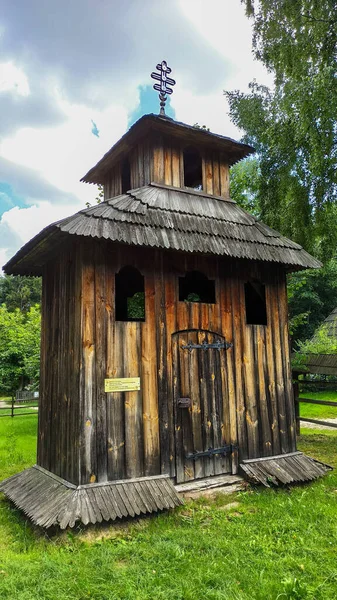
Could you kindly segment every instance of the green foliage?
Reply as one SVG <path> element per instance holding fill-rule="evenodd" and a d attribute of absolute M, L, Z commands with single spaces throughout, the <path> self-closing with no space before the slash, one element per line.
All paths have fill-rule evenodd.
<path fill-rule="evenodd" d="M 127 297 L 127 315 L 129 319 L 141 320 L 145 320 L 145 296 L 144 292 L 137 292 L 131 297 Z"/>
<path fill-rule="evenodd" d="M 299 353 L 304 354 L 337 354 L 337 339 L 328 335 L 328 326 L 324 323 L 315 333 L 315 335 L 310 339 L 298 343 L 298 347 Z"/>
<path fill-rule="evenodd" d="M 288 276 L 288 299 L 290 319 L 290 331 L 293 342 L 293 346 L 296 346 L 296 342 L 305 340 L 311 338 L 317 328 L 337 305 L 337 259 L 330 259 L 321 270 L 310 270 L 293 273 Z"/>
<path fill-rule="evenodd" d="M 23 312 L 27 312 L 31 307 L 41 302 L 41 278 L 37 277 L 29 277 L 21 276 L 5 275 L 0 277 L 0 305 L 5 304 L 9 311 L 14 311 L 18 309 Z"/>
<path fill-rule="evenodd" d="M 230 171 L 230 190 L 231 198 L 237 202 L 244 210 L 246 210 L 258 218 L 260 215 L 260 211 L 258 195 L 260 182 L 261 172 L 260 174 L 259 159 L 249 157 L 248 158 L 235 164 Z"/>
<path fill-rule="evenodd" d="M 7 308 L 5 304 L 0 307 L 0 390 L 12 393 L 18 388 L 30 383 L 33 389 L 37 389 L 39 377 L 40 349 L 40 311 L 38 305 L 32 307 L 25 313 L 21 312 L 18 308 L 11 312 Z"/>
<path fill-rule="evenodd" d="M 248 95 L 238 91 L 226 92 L 233 122 L 245 131 L 244 140 L 255 147 L 259 155 L 261 175 L 257 197 L 262 220 L 300 243 L 307 249 L 323 259 L 329 258 L 334 254 L 337 238 L 337 211 L 335 203 L 337 192 L 337 131 L 334 99 L 337 95 L 336 57 L 337 23 L 335 0 L 320 2 L 316 0 L 258 0 L 244 0 L 248 14 L 253 20 L 253 46 L 256 58 L 264 63 L 274 77 L 273 91 L 252 81 Z"/>

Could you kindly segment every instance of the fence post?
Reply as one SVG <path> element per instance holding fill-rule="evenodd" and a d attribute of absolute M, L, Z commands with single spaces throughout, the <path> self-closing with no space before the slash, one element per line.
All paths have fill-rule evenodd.
<path fill-rule="evenodd" d="M 299 373 L 297 372 L 293 372 L 293 385 L 294 401 L 295 413 L 296 431 L 296 435 L 300 435 L 300 404 L 298 400 L 299 398 Z"/>
<path fill-rule="evenodd" d="M 11 409 L 11 416 L 13 419 L 14 415 L 14 397 L 12 394 Z"/>

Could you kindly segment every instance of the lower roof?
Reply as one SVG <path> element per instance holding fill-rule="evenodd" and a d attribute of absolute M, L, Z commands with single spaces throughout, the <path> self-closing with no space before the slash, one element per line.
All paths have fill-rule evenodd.
<path fill-rule="evenodd" d="M 41 274 L 43 266 L 49 259 L 54 248 L 58 248 L 60 241 L 73 236 L 108 240 L 133 246 L 179 251 L 191 253 L 231 257 L 282 264 L 290 270 L 321 267 L 321 263 L 306 252 L 303 248 L 262 223 L 246 212 L 233 201 L 191 190 L 186 190 L 152 183 L 146 186 L 132 190 L 94 206 L 80 211 L 74 215 L 50 225 L 26 244 L 3 268 L 7 274 Z"/>

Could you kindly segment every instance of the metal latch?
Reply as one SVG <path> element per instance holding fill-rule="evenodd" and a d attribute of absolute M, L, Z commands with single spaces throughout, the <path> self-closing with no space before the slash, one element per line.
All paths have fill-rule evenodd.
<path fill-rule="evenodd" d="M 208 450 L 200 452 L 190 453 L 186 454 L 184 458 L 191 460 L 197 460 L 204 457 L 211 457 L 215 455 L 220 455 L 225 456 L 232 453 L 234 450 L 238 450 L 238 446 L 235 444 L 229 444 L 219 448 L 209 448 Z"/>
<path fill-rule="evenodd" d="M 226 350 L 234 346 L 233 345 L 233 344 L 225 341 L 223 342 L 218 341 L 213 343 L 208 343 L 204 341 L 200 344 L 194 344 L 191 342 L 185 345 L 180 346 L 184 350 L 189 350 L 190 353 L 193 349 L 200 349 L 204 350 L 213 349 L 218 349 L 216 350 L 224 349 Z"/>
<path fill-rule="evenodd" d="M 178 408 L 190 408 L 192 404 L 191 399 L 187 397 L 182 397 L 184 398 L 178 398 L 177 404 Z"/>

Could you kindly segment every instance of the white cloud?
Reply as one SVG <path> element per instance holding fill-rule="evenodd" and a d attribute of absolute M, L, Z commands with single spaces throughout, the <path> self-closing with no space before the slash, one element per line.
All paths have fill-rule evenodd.
<path fill-rule="evenodd" d="M 13 91 L 21 96 L 28 96 L 30 92 L 28 80 L 24 72 L 20 69 L 11 61 L 4 63 L 0 63 L 0 93 L 3 92 Z"/>
<path fill-rule="evenodd" d="M 91 201 L 95 192 L 94 188 L 79 182 L 80 179 L 124 133 L 127 127 L 127 112 L 124 107 L 115 105 L 101 112 L 92 110 L 82 105 L 72 105 L 63 101 L 62 106 L 66 119 L 63 125 L 56 127 L 38 129 L 30 128 L 22 128 L 13 136 L 9 136 L 0 143 L 0 156 L 7 160 L 14 162 L 27 168 L 36 170 L 52 185 L 68 194 L 74 194 L 83 202 Z M 100 131 L 100 137 L 92 136 L 92 118 Z"/>
<path fill-rule="evenodd" d="M 177 119 L 190 124 L 204 124 L 213 131 L 235 138 L 239 137 L 239 132 L 230 122 L 223 89 L 246 89 L 249 81 L 255 77 L 262 83 L 268 83 L 268 74 L 251 56 L 251 26 L 244 14 L 244 9 L 239 0 L 175 0 L 169 2 L 150 0 L 129 0 L 125 3 L 90 0 L 59 0 L 50 12 L 49 3 L 33 0 L 28 3 L 7 2 L 0 16 L 0 45 L 3 61 L 0 65 L 0 112 L 4 117 L 0 123 L 0 181 L 8 183 L 16 195 L 24 198 L 28 208 L 16 207 L 6 211 L 0 221 L 0 261 L 48 224 L 84 207 L 86 202 L 94 202 L 96 190 L 93 186 L 79 183 L 80 179 L 126 131 L 128 115 L 138 104 L 138 86 L 150 83 L 150 72 L 163 57 L 169 62 L 177 83 L 171 100 Z M 91 133 L 93 120 L 100 131 L 98 139 Z"/>

